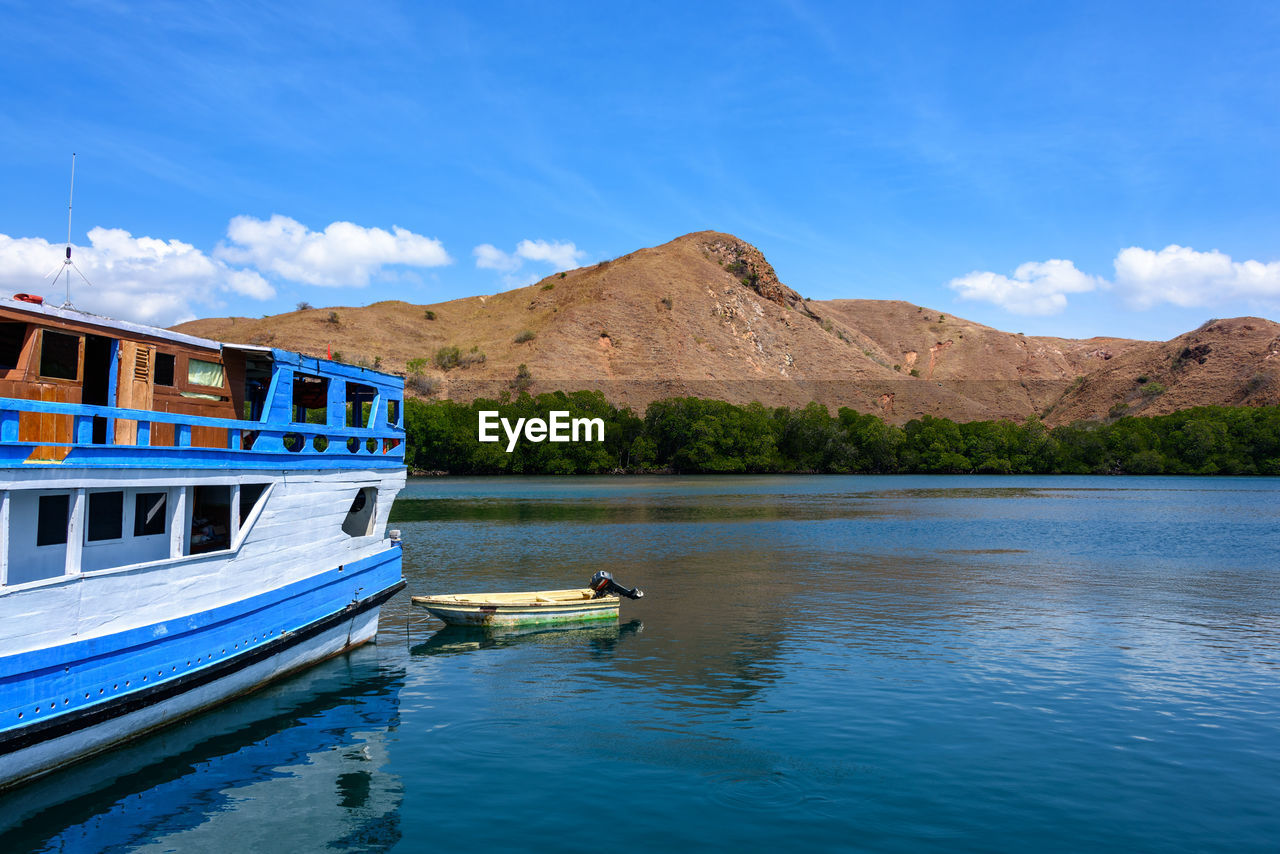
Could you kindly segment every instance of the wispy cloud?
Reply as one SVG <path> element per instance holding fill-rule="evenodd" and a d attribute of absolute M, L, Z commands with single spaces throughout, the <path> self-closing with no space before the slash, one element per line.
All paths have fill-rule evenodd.
<path fill-rule="evenodd" d="M 473 253 L 476 259 L 476 267 L 480 269 L 489 269 L 507 272 L 512 271 L 521 266 L 523 260 L 513 254 L 506 253 L 491 244 L 481 244 L 474 248 Z"/>
<path fill-rule="evenodd" d="M 388 231 L 374 227 L 364 227 L 348 222 L 334 222 L 318 233 L 291 218 L 276 214 L 266 221 L 249 216 L 234 216 L 227 229 L 228 242 L 215 248 L 215 256 L 230 263 L 252 266 L 291 281 L 326 287 L 364 287 L 387 266 L 436 267 L 452 263 L 440 240 L 422 236 L 397 226 Z"/>
<path fill-rule="evenodd" d="M 503 280 L 507 288 L 522 287 L 537 281 L 541 276 L 530 272 L 520 276 L 515 275 L 527 261 L 550 266 L 549 272 L 556 272 L 579 265 L 586 256 L 585 252 L 578 249 L 573 242 L 554 242 L 524 239 L 519 242 L 513 252 L 508 253 L 490 244 L 481 244 L 474 247 L 473 254 L 477 268 L 494 270 L 504 273 Z"/>
<path fill-rule="evenodd" d="M 571 267 L 578 263 L 581 258 L 585 257 L 585 253 L 577 249 L 573 242 L 550 242 L 542 240 L 532 240 L 524 239 L 517 246 L 516 255 L 527 260 L 543 262 L 551 265 L 557 271 Z"/>

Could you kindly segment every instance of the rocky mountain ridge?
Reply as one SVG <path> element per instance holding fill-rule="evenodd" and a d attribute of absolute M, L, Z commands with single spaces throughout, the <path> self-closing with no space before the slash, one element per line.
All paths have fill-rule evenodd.
<path fill-rule="evenodd" d="M 898 423 L 929 413 L 959 421 L 1040 417 L 1050 424 L 1131 414 L 1159 414 L 1194 405 L 1280 404 L 1280 324 L 1256 317 L 1214 321 L 1165 343 L 1104 337 L 1078 340 L 1007 333 L 930 308 L 892 300 L 807 300 L 783 283 L 759 249 L 729 234 L 700 232 L 598 264 L 560 273 L 525 288 L 424 306 L 392 301 L 359 308 L 307 309 L 265 318 L 208 318 L 180 325 L 180 331 L 222 340 L 276 346 L 406 373 L 412 394 L 461 400 L 527 391 L 599 389 L 614 403 L 641 410 L 652 400 L 687 395 L 795 407 L 816 400 L 833 409 L 844 405 Z"/>

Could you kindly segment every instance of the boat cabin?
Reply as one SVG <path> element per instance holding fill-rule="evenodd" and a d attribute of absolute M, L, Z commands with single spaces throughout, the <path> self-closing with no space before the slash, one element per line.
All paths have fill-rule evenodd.
<path fill-rule="evenodd" d="M 182 447 L 249 451 L 326 453 L 333 439 L 342 439 L 348 451 L 402 455 L 403 384 L 398 377 L 266 347 L 230 344 L 50 306 L 23 295 L 12 300 L 0 299 L 0 399 L 34 402 L 28 406 L 7 405 L 4 415 L 17 429 L 0 429 L 0 441 L 37 444 L 27 461 L 64 461 L 77 446 Z M 152 418 L 135 417 L 142 412 L 158 414 Z M 307 426 L 282 432 L 291 425 Z"/>

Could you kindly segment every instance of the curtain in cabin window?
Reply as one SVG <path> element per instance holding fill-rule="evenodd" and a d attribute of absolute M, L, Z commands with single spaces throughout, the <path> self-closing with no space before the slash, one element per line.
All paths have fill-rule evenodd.
<path fill-rule="evenodd" d="M 221 388 L 224 383 L 224 370 L 223 365 L 192 358 L 188 360 L 188 382 L 195 385 Z"/>

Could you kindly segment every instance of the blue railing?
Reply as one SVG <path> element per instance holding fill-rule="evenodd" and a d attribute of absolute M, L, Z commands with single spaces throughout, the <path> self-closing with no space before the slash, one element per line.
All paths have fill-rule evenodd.
<path fill-rule="evenodd" d="M 0 465 L 56 461 L 35 454 L 36 449 L 67 448 L 62 465 L 98 467 L 201 467 L 269 465 L 306 468 L 402 467 L 404 454 L 403 406 L 398 406 L 397 424 L 385 424 L 385 405 L 371 408 L 369 427 L 338 427 L 324 424 L 268 422 L 218 418 L 90 405 L 0 398 Z M 67 417 L 71 419 L 70 443 L 20 437 L 22 414 Z M 225 448 L 192 445 L 192 428 L 214 428 L 226 431 Z M 122 421 L 136 424 L 136 438 L 132 444 L 115 444 L 115 423 Z M 173 425 L 173 445 L 153 445 L 153 424 Z M 95 419 L 106 419 L 103 441 L 94 443 Z"/>

